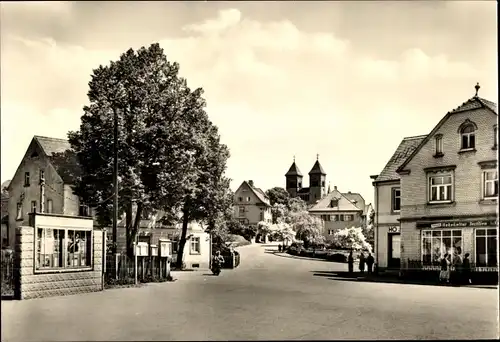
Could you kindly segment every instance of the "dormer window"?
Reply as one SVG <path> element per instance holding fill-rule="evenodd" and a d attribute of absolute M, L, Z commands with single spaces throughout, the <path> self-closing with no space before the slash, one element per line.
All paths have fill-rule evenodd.
<path fill-rule="evenodd" d="M 334 198 L 333 198 L 330 203 L 330 204 L 332 208 L 337 207 L 338 207 L 338 199 Z"/>
<path fill-rule="evenodd" d="M 475 132 L 477 129 L 477 125 L 469 120 L 470 119 L 466 119 L 465 122 L 460 125 L 458 132 L 459 132 L 461 141 L 461 151 L 475 150 Z"/>
<path fill-rule="evenodd" d="M 440 134 L 439 134 L 435 136 L 435 153 L 434 157 L 439 157 L 443 156 L 443 136 Z"/>

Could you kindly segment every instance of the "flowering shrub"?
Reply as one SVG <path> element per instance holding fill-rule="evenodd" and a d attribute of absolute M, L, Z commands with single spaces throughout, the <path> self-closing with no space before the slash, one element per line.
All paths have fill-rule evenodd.
<path fill-rule="evenodd" d="M 339 230 L 334 233 L 333 240 L 336 246 L 342 248 L 358 250 L 367 250 L 371 252 L 372 247 L 366 240 L 361 227 L 351 227 Z"/>

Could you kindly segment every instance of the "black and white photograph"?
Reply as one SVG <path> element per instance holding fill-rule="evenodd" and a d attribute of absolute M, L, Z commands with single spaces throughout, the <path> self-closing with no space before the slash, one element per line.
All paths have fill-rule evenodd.
<path fill-rule="evenodd" d="M 0 1 L 1 252 L 1 342 L 84 341 L 477 340 L 499 338 L 498 31 L 497 1 L 388 1 Z"/>

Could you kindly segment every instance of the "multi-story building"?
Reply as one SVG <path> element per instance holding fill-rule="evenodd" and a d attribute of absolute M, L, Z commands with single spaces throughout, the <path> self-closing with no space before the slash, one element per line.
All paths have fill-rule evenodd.
<path fill-rule="evenodd" d="M 71 186 L 74 180 L 72 177 L 77 173 L 78 163 L 68 163 L 61 155 L 71 148 L 68 140 L 46 137 L 34 136 L 7 189 L 9 194 L 8 208 L 9 232 L 9 247 L 14 245 L 16 227 L 24 225 L 29 225 L 29 212 L 41 212 L 74 216 L 90 216 L 89 206 L 84 205 L 73 192 Z"/>
<path fill-rule="evenodd" d="M 365 200 L 360 194 L 351 192 L 343 193 L 339 192 L 336 186 L 334 186 L 334 190 L 330 192 L 309 210 L 309 214 L 319 217 L 323 223 L 323 233 L 327 241 L 332 240 L 335 232 L 340 229 L 354 227 L 360 227 L 366 224 L 366 218 L 371 209 L 371 204 L 365 205 Z"/>
<path fill-rule="evenodd" d="M 309 174 L 309 187 L 303 187 L 303 175 L 299 169 L 295 162 L 295 158 L 289 170 L 286 174 L 286 189 L 292 198 L 296 197 L 300 198 L 309 204 L 315 204 L 327 194 L 326 187 L 326 174 L 319 161 L 319 155 Z"/>
<path fill-rule="evenodd" d="M 401 242 L 400 225 L 401 196 L 400 177 L 396 172 L 397 169 L 405 160 L 417 147 L 423 140 L 427 136 L 423 136 L 407 137 L 403 139 L 394 153 L 383 169 L 380 174 L 372 176 L 374 188 L 374 197 L 376 210 L 374 220 L 374 241 L 375 259 L 379 269 L 394 268 L 400 268 L 400 246 Z"/>
<path fill-rule="evenodd" d="M 234 195 L 233 212 L 234 218 L 238 219 L 243 224 L 256 226 L 261 221 L 269 223 L 272 223 L 271 205 L 268 196 L 259 188 L 255 187 L 253 181 L 249 180 L 250 181 L 243 181 L 239 188 L 236 191 Z"/>
<path fill-rule="evenodd" d="M 477 267 L 489 267 L 489 270 L 498 272 L 498 168 L 497 145 L 498 137 L 497 124 L 498 118 L 497 105 L 478 96 L 479 85 L 476 85 L 476 95 L 457 108 L 447 113 L 398 168 L 397 172 L 401 178 L 401 208 L 400 212 L 401 232 L 401 268 L 406 269 L 416 261 L 430 268 L 437 267 L 439 261 L 445 253 L 463 256 L 468 252 L 471 256 L 471 261 Z"/>

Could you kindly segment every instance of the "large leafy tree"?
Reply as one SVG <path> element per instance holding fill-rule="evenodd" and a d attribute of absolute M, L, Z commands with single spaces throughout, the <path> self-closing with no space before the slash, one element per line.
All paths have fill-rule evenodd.
<path fill-rule="evenodd" d="M 290 199 L 290 195 L 289 194 L 284 188 L 279 187 L 275 187 L 266 191 L 266 195 L 269 197 L 270 203 L 271 205 L 278 204 L 282 204 L 288 206 L 288 203 Z"/>
<path fill-rule="evenodd" d="M 177 267 L 181 267 L 187 234 L 188 223 L 194 220 L 207 222 L 210 231 L 215 229 L 217 220 L 222 214 L 227 217 L 232 206 L 232 197 L 229 188 L 230 180 L 224 176 L 226 168 L 226 164 L 230 154 L 227 146 L 221 143 L 217 127 L 211 123 L 204 109 L 205 103 L 201 96 L 203 90 L 197 89 L 188 99 L 189 105 L 184 107 L 187 109 L 186 117 L 191 126 L 192 134 L 191 143 L 195 152 L 196 163 L 192 165 L 190 172 L 194 177 L 192 185 L 184 188 L 182 215 L 182 231 L 179 246 L 177 261 Z"/>
<path fill-rule="evenodd" d="M 89 84 L 88 103 L 81 118 L 80 131 L 68 133 L 69 141 L 78 158 L 81 170 L 74 187 L 75 193 L 96 210 L 97 218 L 102 225 L 111 224 L 111 213 L 113 149 L 113 114 L 118 115 L 119 138 L 118 150 L 119 170 L 119 211 L 126 214 L 127 251 L 132 255 L 132 244 L 138 231 L 140 219 L 145 211 L 163 210 L 171 220 L 175 220 L 177 213 L 184 208 L 186 193 L 196 189 L 199 179 L 198 168 L 201 146 L 203 146 L 204 133 L 199 131 L 206 123 L 199 123 L 199 108 L 204 106 L 200 89 L 193 91 L 187 87 L 186 81 L 178 76 L 179 65 L 168 61 L 158 43 L 146 48 L 142 48 L 137 51 L 131 49 L 120 56 L 119 60 L 94 70 Z M 206 116 L 200 119 L 208 120 Z"/>

